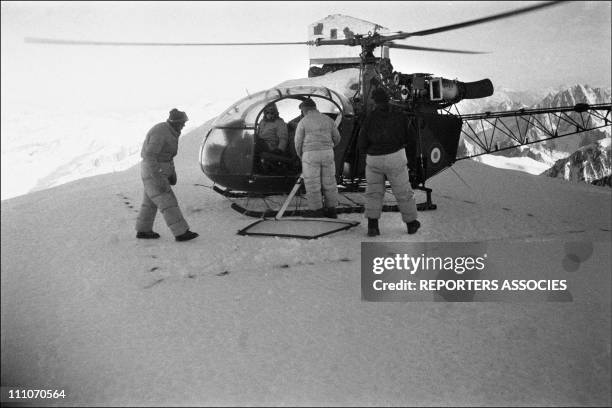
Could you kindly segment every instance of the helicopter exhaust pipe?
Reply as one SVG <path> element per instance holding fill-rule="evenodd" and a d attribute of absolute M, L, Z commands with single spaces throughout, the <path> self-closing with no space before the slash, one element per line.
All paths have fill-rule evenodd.
<path fill-rule="evenodd" d="M 441 102 L 444 101 L 448 102 L 450 101 L 457 102 L 463 99 L 477 99 L 487 97 L 493 94 L 493 83 L 488 79 L 472 82 L 463 82 L 439 77 L 437 78 L 432 78 L 429 82 L 429 95 L 431 101 Z"/>
<path fill-rule="evenodd" d="M 462 97 L 464 99 L 477 99 L 487 97 L 493 95 L 494 90 L 492 82 L 488 79 L 483 79 L 483 80 L 472 82 L 467 83 L 463 83 L 464 91 Z"/>

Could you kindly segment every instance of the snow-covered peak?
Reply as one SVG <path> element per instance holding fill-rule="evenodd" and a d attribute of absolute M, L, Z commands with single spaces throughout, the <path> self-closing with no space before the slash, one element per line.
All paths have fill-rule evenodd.
<path fill-rule="evenodd" d="M 77 112 L 63 110 L 59 107 L 40 108 L 35 110 L 13 108 L 10 112 L 2 111 L 2 184 L 2 200 L 59 185 L 71 181 L 95 175 L 124 170 L 140 162 L 140 149 L 147 131 L 156 123 L 162 122 L 167 118 L 169 110 L 176 106 L 151 106 L 138 109 L 115 111 L 84 110 Z M 187 133 L 220 113 L 235 100 L 237 96 L 212 100 L 204 98 L 177 107 L 187 112 L 189 119 L 183 132 Z"/>
<path fill-rule="evenodd" d="M 611 93 L 610 88 L 591 88 L 589 85 L 577 84 L 554 93 L 550 94 L 535 106 L 537 108 L 549 108 L 563 106 L 573 106 L 579 103 L 596 104 L 605 103 L 609 103 L 611 99 Z"/>

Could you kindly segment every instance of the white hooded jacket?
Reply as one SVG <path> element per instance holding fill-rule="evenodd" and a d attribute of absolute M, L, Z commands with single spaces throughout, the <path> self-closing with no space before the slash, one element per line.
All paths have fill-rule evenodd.
<path fill-rule="evenodd" d="M 336 145 L 340 143 L 341 136 L 335 125 L 334 121 L 329 117 L 321 113 L 315 109 L 306 112 L 304 117 L 300 121 L 297 126 L 295 134 L 295 147 L 297 155 L 301 157 L 303 153 L 309 151 L 332 150 Z"/>

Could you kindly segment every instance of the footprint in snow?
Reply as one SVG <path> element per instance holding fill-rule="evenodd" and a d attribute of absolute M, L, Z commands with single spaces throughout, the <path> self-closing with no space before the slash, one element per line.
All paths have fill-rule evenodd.
<path fill-rule="evenodd" d="M 161 278 L 144 287 L 144 289 L 148 289 L 151 288 L 156 285 L 159 284 L 164 281 L 164 278 Z"/>

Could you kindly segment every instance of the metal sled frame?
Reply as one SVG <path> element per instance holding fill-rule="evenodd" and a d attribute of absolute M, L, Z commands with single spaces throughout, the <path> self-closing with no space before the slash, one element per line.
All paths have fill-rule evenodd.
<path fill-rule="evenodd" d="M 274 213 L 274 220 L 265 218 L 255 222 L 243 229 L 238 231 L 238 235 L 250 235 L 269 236 L 295 238 L 316 239 L 337 232 L 348 229 L 360 224 L 358 221 L 352 221 L 324 218 L 282 218 L 286 211 L 288 206 L 300 187 L 304 178 L 300 175 L 291 191 L 285 200 L 279 211 Z M 250 231 L 263 223 L 275 223 L 274 226 L 279 226 L 279 223 L 316 223 L 321 227 L 319 232 L 307 234 L 276 232 L 260 232 Z M 333 228 L 328 228 L 333 224 Z"/>
<path fill-rule="evenodd" d="M 350 221 L 334 219 L 310 218 L 291 218 L 273 219 L 265 218 L 257 221 L 238 231 L 239 235 L 278 237 L 312 239 L 317 239 L 340 231 L 347 230 L 360 224 L 358 221 Z M 250 230 L 266 222 L 277 223 L 291 222 L 294 223 L 323 223 L 328 224 L 332 228 L 316 234 L 285 233 L 279 232 L 262 232 L 252 231 Z"/>

